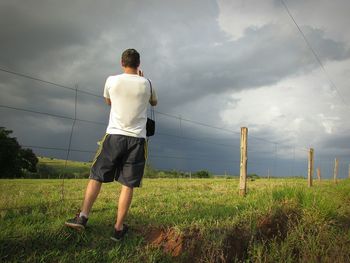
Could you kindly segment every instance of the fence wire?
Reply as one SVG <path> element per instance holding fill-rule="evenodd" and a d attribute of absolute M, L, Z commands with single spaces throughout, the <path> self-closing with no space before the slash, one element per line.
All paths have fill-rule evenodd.
<path fill-rule="evenodd" d="M 239 176 L 240 160 L 240 135 L 239 128 L 232 130 L 224 127 L 220 127 L 168 113 L 157 111 L 157 127 L 155 136 L 150 141 L 148 164 L 160 170 L 174 169 L 189 175 L 197 170 L 215 170 L 215 174 L 229 176 Z M 81 95 L 94 97 L 99 99 L 104 97 L 91 92 L 78 89 L 77 84 L 74 88 L 13 71 L 0 68 L 0 71 L 33 81 L 35 81 L 74 92 L 74 108 L 71 116 L 13 105 L 0 104 L 0 108 L 4 111 L 20 112 L 47 118 L 65 120 L 71 122 L 67 140 L 67 146 L 43 145 L 32 143 L 23 143 L 21 147 L 45 151 L 54 151 L 53 157 L 59 152 L 65 153 L 64 160 L 64 169 L 67 170 L 68 163 L 74 153 L 83 154 L 90 156 L 94 155 L 96 150 L 89 147 L 80 149 L 85 143 L 79 142 L 81 136 L 76 135 L 92 130 L 91 125 L 98 126 L 100 130 L 108 125 L 106 121 L 79 118 L 79 100 L 85 100 Z M 266 177 L 295 176 L 307 178 L 307 148 L 299 147 L 286 143 L 278 142 L 257 136 L 253 132 L 249 132 L 248 138 L 248 173 Z M 320 167 L 323 177 L 331 178 L 333 172 L 334 160 L 323 158 L 315 158 L 315 169 Z M 65 173 L 60 176 L 61 182 L 59 186 L 60 200 L 82 200 L 82 198 L 66 198 Z M 340 160 L 339 169 L 343 175 L 348 166 L 347 160 Z M 19 206 L 0 210 L 21 209 Z M 89 136 L 90 141 L 97 141 L 96 137 Z M 96 110 L 99 104 L 95 104 Z M 89 105 L 90 110 L 93 105 Z"/>

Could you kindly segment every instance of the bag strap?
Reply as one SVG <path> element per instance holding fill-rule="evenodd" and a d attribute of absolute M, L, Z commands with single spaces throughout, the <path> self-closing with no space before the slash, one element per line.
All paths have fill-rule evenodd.
<path fill-rule="evenodd" d="M 155 117 L 154 106 L 151 105 L 151 119 L 155 120 Z M 147 79 L 150 85 L 151 98 L 152 100 L 153 95 L 153 91 L 152 84 L 150 80 L 151 79 Z"/>

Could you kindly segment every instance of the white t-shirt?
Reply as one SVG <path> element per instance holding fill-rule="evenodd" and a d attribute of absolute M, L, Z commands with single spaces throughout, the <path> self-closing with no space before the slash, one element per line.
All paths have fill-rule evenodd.
<path fill-rule="evenodd" d="M 145 78 L 135 74 L 129 74 L 125 73 L 120 75 L 110 76 L 107 78 L 104 90 L 104 97 L 111 99 L 111 106 L 109 122 L 106 133 L 111 134 L 118 134 L 135 137 L 146 138 L 147 108 L 149 101 L 157 101 L 157 95 L 152 85 L 152 99 L 151 96 L 151 91 L 149 81 Z"/>

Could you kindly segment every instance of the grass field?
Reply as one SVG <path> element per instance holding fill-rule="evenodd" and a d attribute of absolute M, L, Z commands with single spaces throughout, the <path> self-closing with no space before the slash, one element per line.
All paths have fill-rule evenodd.
<path fill-rule="evenodd" d="M 65 160 L 53 158 L 42 157 L 38 157 L 39 162 L 38 167 L 39 172 L 44 174 L 45 178 L 49 177 L 50 178 L 58 178 L 63 175 L 66 179 L 68 177 L 71 178 L 87 178 L 89 175 L 91 164 L 90 162 L 81 162 L 68 160 L 67 163 Z M 43 169 L 48 168 L 50 169 Z"/>
<path fill-rule="evenodd" d="M 69 168 L 70 169 L 74 171 L 74 169 L 90 169 L 91 163 L 92 162 L 83 162 L 77 161 L 67 160 L 67 167 L 65 167 L 65 164 L 66 160 L 58 159 L 54 158 L 42 157 L 37 157 L 39 161 L 39 163 L 44 163 L 54 166 L 58 169 L 68 169 L 68 172 L 70 172 Z"/>
<path fill-rule="evenodd" d="M 331 181 L 316 182 L 313 188 L 307 188 L 305 179 L 260 179 L 248 182 L 249 192 L 245 198 L 237 196 L 238 181 L 234 179 L 144 179 L 142 188 L 136 189 L 131 209 L 126 222 L 132 227 L 129 234 L 123 242 L 116 244 L 110 240 L 115 216 L 116 202 L 120 189 L 118 182 L 104 185 L 99 198 L 94 207 L 88 223 L 89 227 L 83 232 L 77 232 L 64 227 L 64 221 L 73 216 L 79 209 L 87 180 L 83 179 L 64 180 L 64 194 L 65 200 L 61 200 L 62 190 L 62 180 L 50 180 L 28 179 L 26 180 L 0 180 L 0 262 L 7 262 L 350 262 L 350 180 L 342 180 L 336 185 Z"/>

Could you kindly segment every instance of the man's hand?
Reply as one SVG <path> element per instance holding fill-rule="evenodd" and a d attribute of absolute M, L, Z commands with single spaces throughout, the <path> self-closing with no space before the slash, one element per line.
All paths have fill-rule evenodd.
<path fill-rule="evenodd" d="M 144 76 L 144 74 L 142 70 L 140 68 L 138 71 L 138 75 L 142 77 Z"/>
<path fill-rule="evenodd" d="M 152 106 L 156 106 L 157 104 L 157 100 L 149 100 L 150 105 Z"/>
<path fill-rule="evenodd" d="M 111 105 L 111 100 L 109 98 L 105 98 L 105 101 L 107 105 Z"/>

